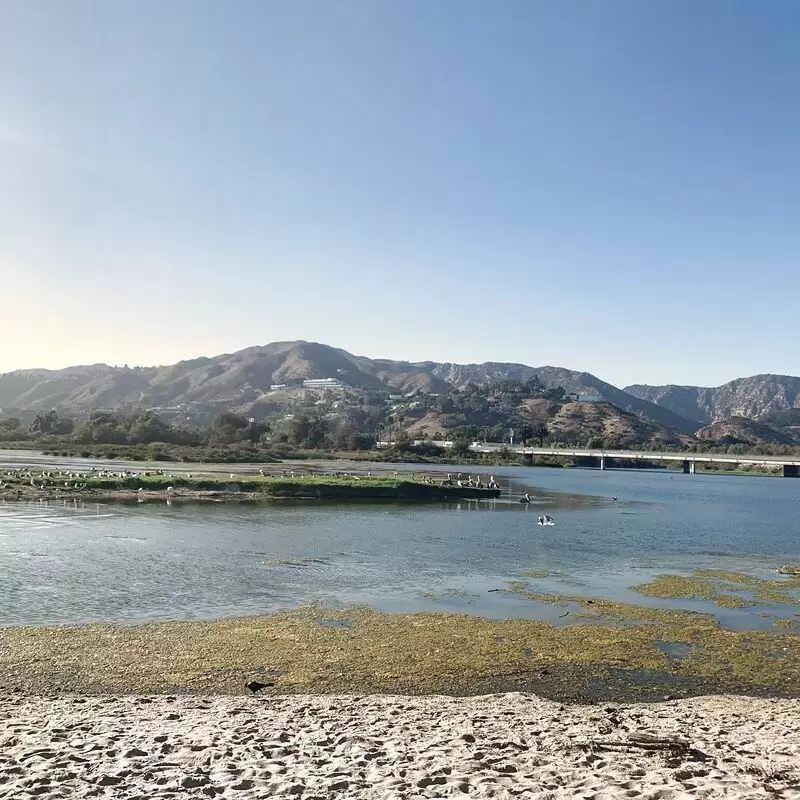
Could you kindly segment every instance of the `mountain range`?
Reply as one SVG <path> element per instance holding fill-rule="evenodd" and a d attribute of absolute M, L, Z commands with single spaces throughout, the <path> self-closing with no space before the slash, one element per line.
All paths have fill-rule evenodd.
<path fill-rule="evenodd" d="M 55 370 L 33 369 L 0 374 L 0 408 L 27 411 L 57 409 L 81 413 L 92 409 L 159 408 L 184 405 L 234 409 L 243 412 L 260 407 L 274 384 L 295 384 L 311 378 L 335 378 L 350 386 L 387 392 L 421 392 L 440 393 L 474 384 L 487 384 L 506 379 L 526 380 L 535 376 L 550 386 L 562 386 L 567 392 L 599 395 L 618 408 L 684 434 L 694 434 L 699 428 L 733 418 L 758 421 L 769 427 L 799 426 L 800 422 L 792 416 L 792 409 L 800 409 L 800 376 L 762 375 L 739 379 L 718 387 L 633 385 L 620 389 L 591 374 L 552 366 L 534 367 L 517 363 L 489 362 L 478 364 L 397 361 L 356 356 L 344 350 L 315 342 L 293 341 L 250 347 L 233 353 L 193 359 L 166 366 L 128 368 L 99 364 Z"/>
<path fill-rule="evenodd" d="M 633 385 L 625 387 L 624 391 L 639 398 L 656 404 L 686 419 L 705 424 L 736 417 L 763 420 L 769 416 L 800 407 L 800 377 L 769 374 L 763 374 L 734 380 L 718 387 L 704 387 L 671 385 L 661 386 Z"/>

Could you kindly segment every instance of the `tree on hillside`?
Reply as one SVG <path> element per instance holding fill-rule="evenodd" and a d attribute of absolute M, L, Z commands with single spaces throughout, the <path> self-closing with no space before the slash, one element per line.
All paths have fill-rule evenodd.
<path fill-rule="evenodd" d="M 358 450 L 366 450 L 371 448 L 373 443 L 373 438 L 369 434 L 359 431 L 354 423 L 347 421 L 340 425 L 334 438 L 334 445 L 337 449 L 349 451 Z"/>
<path fill-rule="evenodd" d="M 30 427 L 30 431 L 37 434 L 56 435 L 65 435 L 71 433 L 74 427 L 73 421 L 69 418 L 60 416 L 54 409 L 46 412 L 42 412 L 36 415 Z"/>
<path fill-rule="evenodd" d="M 471 441 L 461 438 L 454 441 L 452 446 L 447 451 L 448 455 L 458 457 L 470 454 Z"/>
<path fill-rule="evenodd" d="M 312 417 L 309 423 L 308 434 L 304 446 L 313 449 L 319 449 L 325 446 L 328 442 L 328 427 L 325 421 L 319 417 Z"/>
<path fill-rule="evenodd" d="M 532 435 L 538 442 L 540 448 L 543 447 L 544 441 L 549 435 L 550 433 L 548 426 L 544 423 L 541 422 L 534 425 Z"/>
<path fill-rule="evenodd" d="M 563 386 L 549 387 L 542 393 L 542 397 L 554 401 L 563 401 L 567 393 Z"/>
<path fill-rule="evenodd" d="M 289 422 L 286 432 L 288 443 L 300 447 L 311 449 L 318 449 L 327 444 L 328 430 L 325 420 L 319 417 L 312 417 L 301 413 L 294 416 Z"/>
<path fill-rule="evenodd" d="M 156 442 L 170 442 L 170 427 L 158 416 L 152 412 L 146 412 L 142 414 L 135 414 L 128 420 L 128 443 L 133 444 L 148 444 Z"/>
<path fill-rule="evenodd" d="M 524 391 L 532 397 L 538 397 L 546 390 L 546 386 L 538 376 L 534 375 L 523 384 Z"/>
<path fill-rule="evenodd" d="M 213 422 L 209 431 L 209 444 L 214 446 L 229 445 L 234 443 L 240 440 L 242 433 L 247 427 L 248 423 L 244 417 L 230 412 L 224 412 L 217 417 Z"/>
<path fill-rule="evenodd" d="M 108 412 L 95 411 L 75 429 L 75 437 L 79 442 L 88 443 L 123 444 L 127 443 L 127 430 L 119 425 L 119 420 L 115 415 Z"/>
<path fill-rule="evenodd" d="M 23 440 L 28 438 L 28 432 L 23 429 L 20 419 L 15 417 L 8 417 L 0 420 L 0 440 L 5 441 L 16 441 Z"/>

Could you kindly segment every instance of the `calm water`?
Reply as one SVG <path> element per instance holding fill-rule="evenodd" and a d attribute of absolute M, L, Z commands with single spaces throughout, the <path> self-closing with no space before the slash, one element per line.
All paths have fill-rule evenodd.
<path fill-rule="evenodd" d="M 779 617 L 790 617 L 796 606 L 724 610 L 703 602 L 651 600 L 627 589 L 663 571 L 687 573 L 699 568 L 727 569 L 770 578 L 781 563 L 800 563 L 800 480 L 753 477 L 731 477 L 635 472 L 495 468 L 494 472 L 510 496 L 494 503 L 431 506 L 359 505 L 196 505 L 164 504 L 75 506 L 71 503 L 0 503 L 0 625 L 210 618 L 271 612 L 314 600 L 345 604 L 362 603 L 385 611 L 453 610 L 496 617 L 515 616 L 557 620 L 563 608 L 537 605 L 510 593 L 488 590 L 507 588 L 510 581 L 528 580 L 536 591 L 602 596 L 636 603 L 712 611 L 729 627 L 773 629 L 773 619 L 757 615 L 767 609 Z M 538 487 L 537 504 L 526 508 L 515 501 L 521 492 Z M 554 515 L 557 526 L 543 529 L 535 524 L 541 509 Z M 546 579 L 524 578 L 526 571 L 549 570 Z"/>

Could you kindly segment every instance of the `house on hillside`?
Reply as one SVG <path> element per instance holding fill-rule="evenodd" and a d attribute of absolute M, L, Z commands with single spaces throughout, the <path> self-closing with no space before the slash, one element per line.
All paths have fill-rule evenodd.
<path fill-rule="evenodd" d="M 345 388 L 345 384 L 340 379 L 331 377 L 324 378 L 316 378 L 303 380 L 303 388 L 310 389 L 324 389 Z"/>
<path fill-rule="evenodd" d="M 602 395 L 598 394 L 589 394 L 579 393 L 577 396 L 577 402 L 588 403 L 602 403 L 607 401 Z"/>

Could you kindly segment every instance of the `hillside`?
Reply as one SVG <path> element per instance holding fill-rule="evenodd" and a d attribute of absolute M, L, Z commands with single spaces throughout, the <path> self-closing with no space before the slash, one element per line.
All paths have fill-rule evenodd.
<path fill-rule="evenodd" d="M 495 437 L 492 441 L 501 441 L 497 433 L 504 434 L 511 428 L 515 430 L 517 439 L 536 440 L 538 430 L 542 427 L 542 439 L 577 446 L 675 448 L 693 444 L 693 438 L 661 424 L 622 410 L 608 403 L 593 403 L 534 398 L 514 402 L 509 395 L 504 395 L 501 402 L 467 404 L 454 411 L 431 408 L 421 409 L 415 414 L 410 411 L 405 413 L 406 431 L 411 438 L 437 435 L 447 438 L 456 436 L 470 440 L 481 438 L 487 433 Z"/>
<path fill-rule="evenodd" d="M 658 405 L 682 417 L 702 423 L 708 423 L 735 417 L 761 420 L 767 416 L 800 407 L 800 377 L 765 374 L 735 380 L 718 387 L 630 385 L 624 391 L 641 399 Z"/>
<path fill-rule="evenodd" d="M 800 408 L 793 408 L 785 411 L 775 412 L 768 414 L 761 419 L 761 422 L 772 427 L 777 429 L 782 433 L 791 437 L 800 444 Z"/>
<path fill-rule="evenodd" d="M 0 375 L 0 408 L 34 411 L 55 409 L 78 413 L 96 409 L 187 407 L 253 409 L 272 404 L 270 387 L 275 384 L 300 384 L 304 379 L 333 377 L 354 388 L 385 391 L 438 393 L 510 379 L 527 380 L 535 375 L 549 386 L 562 386 L 568 392 L 598 394 L 624 411 L 642 416 L 689 434 L 697 425 L 670 410 L 621 390 L 588 373 L 547 366 L 539 367 L 498 362 L 464 365 L 430 362 L 409 362 L 364 358 L 323 344 L 297 341 L 251 347 L 234 353 L 185 361 L 169 366 L 127 368 L 102 365 L 81 366 L 55 371 L 37 369 Z"/>
<path fill-rule="evenodd" d="M 621 411 L 609 403 L 565 403 L 560 406 L 555 413 L 546 423 L 552 437 L 557 441 L 583 443 L 591 439 L 602 439 L 604 446 L 611 448 L 618 447 L 625 448 L 646 445 L 657 449 L 683 446 L 691 442 L 691 437 L 684 435 L 657 422 L 639 417 L 633 413 Z"/>
<path fill-rule="evenodd" d="M 743 444 L 749 446 L 773 444 L 786 445 L 790 446 L 800 444 L 800 437 L 754 420 L 737 417 L 732 417 L 728 419 L 715 422 L 698 430 L 695 435 L 698 440 L 722 445 Z"/>

